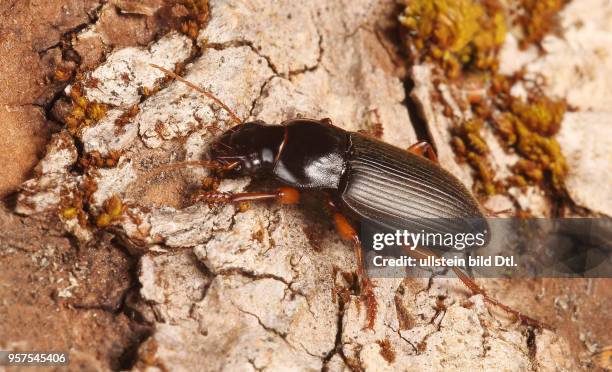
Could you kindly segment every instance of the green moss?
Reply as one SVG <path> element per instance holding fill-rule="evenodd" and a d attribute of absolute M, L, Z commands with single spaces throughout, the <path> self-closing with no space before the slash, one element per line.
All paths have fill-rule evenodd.
<path fill-rule="evenodd" d="M 496 1 L 452 0 L 411 0 L 406 2 L 406 6 L 399 19 L 405 30 L 407 37 L 407 42 L 416 60 L 434 60 L 442 66 L 450 78 L 458 77 L 462 69 L 497 69 L 497 53 L 504 41 L 506 30 L 504 15 Z"/>

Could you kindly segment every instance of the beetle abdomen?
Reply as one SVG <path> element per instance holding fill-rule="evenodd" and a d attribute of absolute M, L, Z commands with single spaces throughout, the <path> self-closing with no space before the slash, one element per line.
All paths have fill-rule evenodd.
<path fill-rule="evenodd" d="M 441 219 L 455 220 L 460 224 L 456 228 L 474 229 L 472 221 L 485 219 L 475 199 L 462 183 L 446 170 L 419 156 L 382 142 L 351 132 L 350 153 L 348 157 L 341 198 L 345 207 L 358 216 L 395 230 L 413 228 L 415 223 L 432 224 L 438 225 Z"/>

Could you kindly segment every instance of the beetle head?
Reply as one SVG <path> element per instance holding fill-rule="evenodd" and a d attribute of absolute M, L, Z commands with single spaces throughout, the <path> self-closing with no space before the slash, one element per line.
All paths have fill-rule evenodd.
<path fill-rule="evenodd" d="M 245 175 L 255 175 L 272 169 L 285 135 L 285 127 L 278 125 L 266 125 L 264 122 L 258 121 L 240 124 L 226 131 L 212 144 L 211 151 L 211 160 L 215 161 L 224 166 L 235 165 L 229 169 L 230 175 L 240 176 Z"/>

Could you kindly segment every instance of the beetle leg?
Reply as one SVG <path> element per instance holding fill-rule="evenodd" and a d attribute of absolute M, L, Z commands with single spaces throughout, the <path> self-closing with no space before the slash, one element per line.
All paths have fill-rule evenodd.
<path fill-rule="evenodd" d="M 489 296 L 475 281 L 459 268 L 453 266 L 451 268 L 455 274 L 470 291 L 475 295 L 479 294 L 483 296 L 483 300 L 500 308 L 506 312 L 517 317 L 523 324 L 541 329 L 543 328 L 552 329 L 550 326 L 542 322 L 532 318 L 504 304 Z M 414 249 L 404 247 L 410 256 L 418 259 L 430 257 L 440 258 L 440 256 L 433 252 L 425 248 L 417 247 Z"/>
<path fill-rule="evenodd" d="M 234 193 L 228 193 L 216 191 L 204 192 L 196 197 L 196 201 L 203 201 L 211 203 L 225 203 L 250 201 L 271 200 L 275 200 L 283 204 L 297 204 L 301 198 L 298 190 L 290 187 L 280 187 L 280 188 L 267 192 L 256 192 Z"/>
<path fill-rule="evenodd" d="M 360 281 L 360 295 L 365 301 L 366 306 L 367 326 L 368 329 L 373 329 L 374 323 L 376 316 L 378 304 L 377 304 L 373 289 L 374 287 L 365 269 L 362 253 L 362 246 L 357 232 L 344 215 L 342 215 L 333 201 L 329 200 L 328 203 L 329 208 L 332 213 L 335 226 L 338 232 L 343 239 L 351 241 L 353 245 L 357 262 L 357 273 Z"/>
<path fill-rule="evenodd" d="M 424 141 L 420 141 L 408 147 L 407 151 L 417 155 L 422 156 L 430 160 L 435 163 L 438 163 L 438 159 L 432 147 L 428 142 Z"/>

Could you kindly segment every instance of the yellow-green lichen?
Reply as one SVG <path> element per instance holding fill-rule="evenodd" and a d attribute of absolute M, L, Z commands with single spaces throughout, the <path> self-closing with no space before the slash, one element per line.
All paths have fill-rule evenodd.
<path fill-rule="evenodd" d="M 442 65 L 448 76 L 452 78 L 457 77 L 463 69 L 469 68 L 484 69 L 497 69 L 497 54 L 504 41 L 506 32 L 505 18 L 501 8 L 496 1 L 452 0 L 411 0 L 406 2 L 404 11 L 399 18 L 406 34 L 406 38 L 409 48 L 416 60 L 433 60 Z"/>
<path fill-rule="evenodd" d="M 570 1 L 567 0 L 518 0 L 518 7 L 520 14 L 517 18 L 517 22 L 521 29 L 523 34 L 520 40 L 520 46 L 524 48 L 532 44 L 539 44 L 545 35 L 555 30 L 558 26 L 558 14 L 563 7 Z"/>
<path fill-rule="evenodd" d="M 562 119 L 566 109 L 566 105 L 565 101 L 559 100 L 553 100 L 543 94 L 539 93 L 529 97 L 526 102 L 516 98 L 511 98 L 510 110 L 529 130 L 544 136 L 551 136 L 555 134 L 559 131 Z"/>
<path fill-rule="evenodd" d="M 566 103 L 561 100 L 553 100 L 539 93 L 533 93 L 526 102 L 516 98 L 510 98 L 508 111 L 501 114 L 493 123 L 507 146 L 513 147 L 522 158 L 512 169 L 517 177 L 511 178 L 510 182 L 520 186 L 527 184 L 541 184 L 547 177 L 554 189 L 558 191 L 563 188 L 563 180 L 567 172 L 567 166 L 559 145 L 553 136 L 558 132 L 566 109 Z"/>
<path fill-rule="evenodd" d="M 84 169 L 92 167 L 99 168 L 110 168 L 116 166 L 123 152 L 119 151 L 112 150 L 103 156 L 99 151 L 95 150 L 88 153 L 83 154 L 79 159 L 79 163 Z"/>
<path fill-rule="evenodd" d="M 85 176 L 82 181 L 79 187 L 62 194 L 59 210 L 59 216 L 64 220 L 70 220 L 76 218 L 80 226 L 85 227 L 89 225 L 90 214 L 89 210 L 90 200 L 97 189 L 97 185 L 90 176 Z"/>
<path fill-rule="evenodd" d="M 97 227 L 102 228 L 109 226 L 113 222 L 121 220 L 124 210 L 124 205 L 120 198 L 116 195 L 114 195 L 108 199 L 104 203 L 104 211 L 97 216 L 95 221 Z"/>
<path fill-rule="evenodd" d="M 468 162 L 475 172 L 477 183 L 477 189 L 487 195 L 495 194 L 498 188 L 494 180 L 494 172 L 486 156 L 489 152 L 489 148 L 481 135 L 481 129 L 484 122 L 479 118 L 475 118 L 453 128 L 451 143 L 456 153 L 461 160 Z"/>
<path fill-rule="evenodd" d="M 199 31 L 207 22 L 209 15 L 209 9 L 208 0 L 181 0 L 180 2 L 187 10 L 188 14 L 184 16 L 180 26 L 180 31 L 189 37 L 195 40 L 197 38 Z"/>
<path fill-rule="evenodd" d="M 489 195 L 501 191 L 502 182 L 494 181 L 495 175 L 488 159 L 489 149 L 481 134 L 482 125 L 491 125 L 506 145 L 520 156 L 520 160 L 511 168 L 513 175 L 507 180 L 510 185 L 525 186 L 531 184 L 536 184 L 556 192 L 561 191 L 567 167 L 559 145 L 553 137 L 559 130 L 566 107 L 565 101 L 548 99 L 537 86 L 530 88 L 527 100 L 513 97 L 510 93 L 512 86 L 525 80 L 523 75 L 507 76 L 498 73 L 499 51 L 505 39 L 507 19 L 505 15 L 513 13 L 504 9 L 497 0 L 441 0 L 437 1 L 415 0 L 405 0 L 405 7 L 399 18 L 404 34 L 404 40 L 414 63 L 433 62 L 451 79 L 450 85 L 459 85 L 468 82 L 480 82 L 475 90 L 479 94 L 466 97 L 465 102 L 457 102 L 470 108 L 475 118 L 459 123 L 452 129 L 451 144 L 459 159 L 469 163 L 475 174 L 477 191 Z M 516 15 L 512 18 L 523 31 L 522 43 L 536 43 L 556 25 L 556 16 L 567 0 L 514 0 Z"/>
<path fill-rule="evenodd" d="M 65 120 L 67 128 L 73 135 L 78 133 L 83 128 L 94 124 L 102 119 L 106 114 L 107 110 L 107 106 L 101 103 L 95 102 L 91 102 L 83 95 L 81 86 L 77 84 L 72 87 L 70 95 L 72 102 L 72 108 Z"/>
<path fill-rule="evenodd" d="M 69 219 L 74 218 L 77 216 L 77 209 L 73 207 L 68 207 L 62 210 L 62 215 L 65 219 Z"/>
<path fill-rule="evenodd" d="M 57 66 L 53 74 L 53 79 L 58 82 L 66 82 L 72 78 L 73 70 L 68 66 L 62 65 L 58 65 L 60 66 Z"/>

